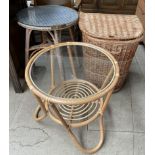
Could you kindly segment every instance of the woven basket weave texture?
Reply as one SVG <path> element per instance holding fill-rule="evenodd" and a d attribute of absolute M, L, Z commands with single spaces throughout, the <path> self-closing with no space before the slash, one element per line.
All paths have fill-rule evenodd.
<path fill-rule="evenodd" d="M 79 26 L 82 32 L 83 41 L 89 43 L 93 44 L 106 49 L 113 55 L 118 62 L 120 69 L 120 77 L 117 84 L 115 88 L 115 91 L 119 90 L 122 87 L 127 76 L 129 71 L 130 65 L 135 54 L 137 47 L 139 43 L 143 38 L 143 27 L 140 21 L 136 15 L 114 15 L 110 14 L 90 13 L 84 13 L 80 12 Z M 99 87 L 100 87 L 104 80 L 107 73 L 105 67 L 108 71 L 110 66 L 108 66 L 106 59 L 102 54 L 98 54 L 95 52 L 88 50 L 84 53 L 85 61 L 85 71 L 87 79 Z"/>

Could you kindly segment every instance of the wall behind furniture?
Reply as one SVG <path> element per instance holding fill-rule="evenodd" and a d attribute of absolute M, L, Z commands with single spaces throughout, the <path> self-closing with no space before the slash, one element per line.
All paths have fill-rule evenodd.
<path fill-rule="evenodd" d="M 19 26 L 18 26 L 16 18 L 16 15 L 18 11 L 26 7 L 26 1 L 24 0 L 10 0 L 9 3 L 9 47 L 10 53 L 12 57 L 15 67 L 16 70 L 18 74 L 18 76 L 24 77 L 24 58 L 25 40 L 25 30 Z"/>
<path fill-rule="evenodd" d="M 82 11 L 87 12 L 97 12 L 110 13 L 114 13 L 121 14 L 119 13 L 126 14 L 134 14 L 136 10 L 136 5 L 137 7 L 138 0 L 82 0 L 81 9 Z"/>

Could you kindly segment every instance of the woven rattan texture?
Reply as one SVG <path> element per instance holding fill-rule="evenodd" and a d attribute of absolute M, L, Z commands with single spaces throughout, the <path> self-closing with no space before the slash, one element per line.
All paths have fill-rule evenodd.
<path fill-rule="evenodd" d="M 81 30 L 85 33 L 93 37 L 98 38 L 114 40 L 114 39 L 119 40 L 128 40 L 137 38 L 142 36 L 143 34 L 143 27 L 139 19 L 136 15 L 119 15 L 109 14 L 91 13 L 86 13 L 80 12 L 80 16 L 79 25 Z"/>
<path fill-rule="evenodd" d="M 76 11 L 70 8 L 62 6 L 54 5 L 46 5 L 42 6 L 37 6 L 24 9 L 20 11 L 17 15 L 18 22 L 19 22 L 25 25 L 37 27 L 50 27 L 54 29 L 54 28 L 68 26 L 68 25 L 73 23 L 77 21 L 78 19 L 78 15 Z"/>
<path fill-rule="evenodd" d="M 85 52 L 83 53 L 84 59 L 84 63 L 85 75 L 86 79 L 94 84 L 99 88 L 100 88 L 102 84 L 105 80 L 107 75 L 112 67 L 112 65 L 109 61 L 107 57 L 103 54 L 102 53 L 98 54 L 97 53 L 95 50 L 89 48 L 85 48 Z"/>
<path fill-rule="evenodd" d="M 118 82 L 115 87 L 115 91 L 119 90 L 122 86 L 128 74 L 130 65 L 135 54 L 138 44 L 138 43 L 135 39 L 135 43 L 125 43 L 125 41 L 121 44 L 118 42 L 114 42 L 110 44 L 108 40 L 98 39 L 91 37 L 87 35 L 83 34 L 83 41 L 89 43 L 99 46 L 106 49 L 115 57 L 118 62 L 118 63 L 120 70 L 120 76 Z M 88 51 L 84 53 L 85 61 L 85 71 L 87 79 L 91 82 L 99 87 L 101 87 L 101 85 L 103 82 L 107 73 L 105 69 L 106 67 L 108 71 L 111 66 L 107 64 L 107 58 L 100 54 L 98 55 L 94 55 L 92 51 L 88 50 L 90 51 Z M 102 62 L 100 61 L 99 60 L 99 59 L 103 61 Z M 93 63 L 90 62 L 93 61 Z M 96 59 L 96 63 L 95 61 Z"/>
<path fill-rule="evenodd" d="M 127 76 L 129 71 L 130 65 L 134 56 L 138 45 L 141 40 L 142 40 L 143 36 L 143 30 L 142 25 L 136 15 L 117 15 L 93 13 L 80 13 L 80 15 L 79 26 L 82 32 L 83 40 L 84 42 L 93 44 L 106 49 L 113 55 L 118 62 L 120 70 L 120 76 L 117 84 L 115 87 L 115 91 L 119 90 L 122 86 Z M 92 82 L 94 84 L 99 87 L 100 87 L 104 80 L 107 73 L 105 69 L 106 67 L 108 71 L 110 67 L 108 64 L 105 56 L 100 53 L 98 54 L 95 52 L 86 49 L 86 52 L 84 53 L 85 65 L 85 73 L 88 81 Z"/>

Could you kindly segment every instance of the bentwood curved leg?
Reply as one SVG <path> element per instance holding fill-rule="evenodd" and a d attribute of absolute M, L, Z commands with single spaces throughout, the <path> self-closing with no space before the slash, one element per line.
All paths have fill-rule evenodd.
<path fill-rule="evenodd" d="M 61 122 L 65 128 L 67 132 L 71 138 L 73 142 L 82 152 L 87 153 L 94 153 L 99 150 L 103 143 L 104 139 L 104 134 L 103 119 L 103 114 L 100 114 L 99 119 L 100 134 L 100 138 L 98 143 L 95 147 L 91 148 L 86 148 L 82 146 L 72 131 L 70 127 L 63 118 L 59 112 L 54 104 L 51 104 L 52 108 L 54 112 L 57 116 L 58 118 Z"/>
<path fill-rule="evenodd" d="M 35 110 L 34 114 L 34 118 L 36 121 L 40 121 L 46 117 L 47 115 L 47 110 L 45 109 L 45 105 L 44 104 L 41 100 L 40 98 L 35 95 L 33 96 L 35 96 L 37 100 L 39 105 L 37 107 Z M 40 117 L 39 115 L 42 110 L 42 114 L 43 113 Z"/>
<path fill-rule="evenodd" d="M 34 118 L 36 121 L 40 121 L 44 119 L 44 118 L 48 115 L 44 113 L 43 115 L 39 116 L 39 115 L 41 111 L 42 110 L 40 105 L 39 104 L 35 110 L 34 114 Z"/>
<path fill-rule="evenodd" d="M 103 118 L 102 114 L 99 118 L 100 133 L 100 136 L 99 141 L 97 145 L 91 148 L 86 148 L 82 146 L 79 142 L 76 137 L 70 129 L 66 129 L 68 130 L 68 134 L 69 134 L 73 142 L 82 152 L 87 153 L 91 153 L 89 154 L 97 152 L 99 150 L 103 143 L 104 139 L 104 129 L 103 122 Z"/>

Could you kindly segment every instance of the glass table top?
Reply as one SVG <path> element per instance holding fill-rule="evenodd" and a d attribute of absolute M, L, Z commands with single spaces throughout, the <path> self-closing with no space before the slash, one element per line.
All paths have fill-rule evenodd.
<path fill-rule="evenodd" d="M 65 99 L 63 98 L 71 99 L 86 98 L 89 96 L 93 96 L 100 93 L 112 85 L 112 83 L 117 82 L 118 72 L 118 68 L 117 63 L 113 57 L 106 51 L 96 46 L 84 43 L 62 43 L 55 46 L 48 47 L 35 54 L 33 58 L 29 62 L 27 66 L 27 71 L 29 79 L 33 87 L 41 92 L 46 95 L 52 97 Z"/>
<path fill-rule="evenodd" d="M 78 20 L 78 13 L 74 10 L 70 8 L 64 6 L 54 5 L 45 5 L 41 6 L 36 6 L 27 8 L 22 10 L 18 12 L 17 17 L 18 22 L 23 24 L 25 25 L 37 27 L 52 27 L 54 28 L 60 26 L 65 26 L 70 25 L 74 23 Z"/>

